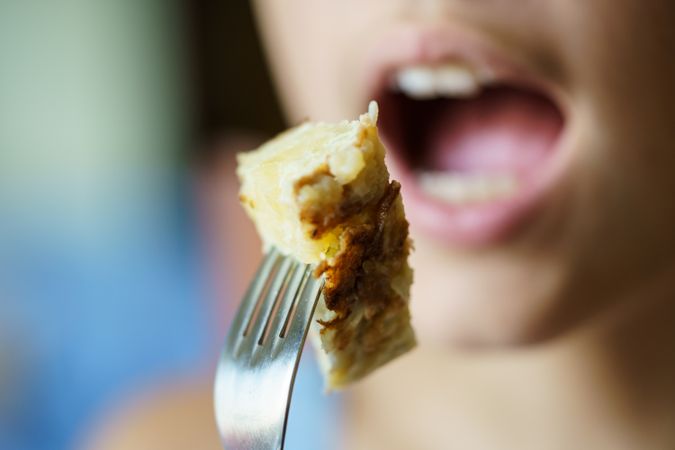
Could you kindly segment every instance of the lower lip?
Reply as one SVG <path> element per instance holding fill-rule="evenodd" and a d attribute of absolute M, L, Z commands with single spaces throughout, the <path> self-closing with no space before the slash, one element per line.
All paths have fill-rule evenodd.
<path fill-rule="evenodd" d="M 528 223 L 528 220 L 545 201 L 547 194 L 562 170 L 557 161 L 549 161 L 546 167 L 532 179 L 522 180 L 516 194 L 511 198 L 472 205 L 455 206 L 436 199 L 426 194 L 419 184 L 415 173 L 406 168 L 406 164 L 389 154 L 388 161 L 393 176 L 401 182 L 405 208 L 412 226 L 435 239 L 453 246 L 468 247 L 477 247 L 500 243 L 511 238 Z"/>

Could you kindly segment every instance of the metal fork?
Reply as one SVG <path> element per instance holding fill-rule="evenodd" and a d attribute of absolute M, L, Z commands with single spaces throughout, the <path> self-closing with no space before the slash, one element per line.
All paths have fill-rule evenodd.
<path fill-rule="evenodd" d="M 283 448 L 288 414 L 294 380 L 303 346 L 314 310 L 323 285 L 323 279 L 316 279 L 312 274 L 313 267 L 281 254 L 273 248 L 267 253 L 245 295 L 230 328 L 217 370 L 214 393 L 216 420 L 225 449 L 250 449 L 263 450 Z"/>

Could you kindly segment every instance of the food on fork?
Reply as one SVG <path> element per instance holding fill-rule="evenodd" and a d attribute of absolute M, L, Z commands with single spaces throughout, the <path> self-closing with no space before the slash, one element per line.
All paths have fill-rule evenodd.
<path fill-rule="evenodd" d="M 371 101 L 368 112 L 356 120 L 337 123 L 306 123 L 281 134 L 256 150 L 238 155 L 238 174 L 241 181 L 240 200 L 254 223 L 266 247 L 272 246 L 304 263 L 317 264 L 315 276 L 325 276 L 325 285 L 310 332 L 310 338 L 316 347 L 328 390 L 339 388 L 366 375 L 375 369 L 414 347 L 415 339 L 410 323 L 408 304 L 412 273 L 407 261 L 411 245 L 398 182 L 390 180 L 384 161 L 385 151 L 377 134 L 378 105 Z"/>

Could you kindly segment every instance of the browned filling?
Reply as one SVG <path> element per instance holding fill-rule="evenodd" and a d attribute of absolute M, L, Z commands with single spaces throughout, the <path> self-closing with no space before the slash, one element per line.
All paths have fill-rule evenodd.
<path fill-rule="evenodd" d="M 363 201 L 358 197 L 352 194 L 351 185 L 344 185 L 338 188 L 341 189 L 341 202 L 329 201 L 314 205 L 310 208 L 301 209 L 300 220 L 304 223 L 312 225 L 311 237 L 314 239 L 319 239 L 328 231 L 345 222 L 348 218 L 353 216 L 363 208 Z M 317 184 L 322 177 L 326 177 L 332 181 L 337 187 L 337 181 L 332 180 L 332 175 L 327 165 L 324 165 L 313 173 L 297 180 L 294 186 L 294 192 L 297 195 L 303 186 Z"/>
<path fill-rule="evenodd" d="M 406 307 L 406 300 L 391 288 L 392 275 L 400 274 L 406 270 L 405 264 L 410 250 L 408 235 L 408 224 L 399 208 L 400 183 L 392 180 L 379 200 L 365 206 L 341 208 L 331 211 L 330 225 L 344 224 L 344 230 L 339 237 L 341 249 L 330 264 L 324 260 L 316 269 L 315 276 L 325 276 L 324 297 L 327 308 L 335 312 L 338 317 L 328 322 L 321 322 L 325 329 L 335 329 L 335 339 L 338 349 L 343 349 L 354 339 L 358 339 L 364 352 L 374 351 L 387 336 L 377 331 L 384 328 L 385 310 L 389 316 L 395 311 Z M 362 336 L 353 336 L 354 330 L 339 325 L 349 317 L 356 302 L 365 309 L 365 319 L 369 321 L 369 325 Z"/>

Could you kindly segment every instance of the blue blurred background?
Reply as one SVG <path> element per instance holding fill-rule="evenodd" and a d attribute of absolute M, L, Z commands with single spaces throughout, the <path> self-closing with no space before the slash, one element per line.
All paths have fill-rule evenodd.
<path fill-rule="evenodd" d="M 283 124 L 261 56 L 247 2 L 167 1 L 3 0 L 0 4 L 0 450 L 96 448 L 97 434 L 108 432 L 108 417 L 122 418 L 149 392 L 161 397 L 175 386 L 192 385 L 208 399 L 212 372 L 233 299 L 237 300 L 259 256 L 257 243 L 236 204 L 231 154 L 281 129 Z M 326 448 L 333 437 L 320 431 L 328 426 L 333 399 L 324 399 L 315 366 L 305 362 L 294 406 L 297 411 L 288 447 Z M 188 417 L 210 417 L 210 405 L 200 405 Z M 217 442 L 216 432 L 209 421 L 205 440 Z M 227 235 L 246 236 L 235 241 Z"/>

